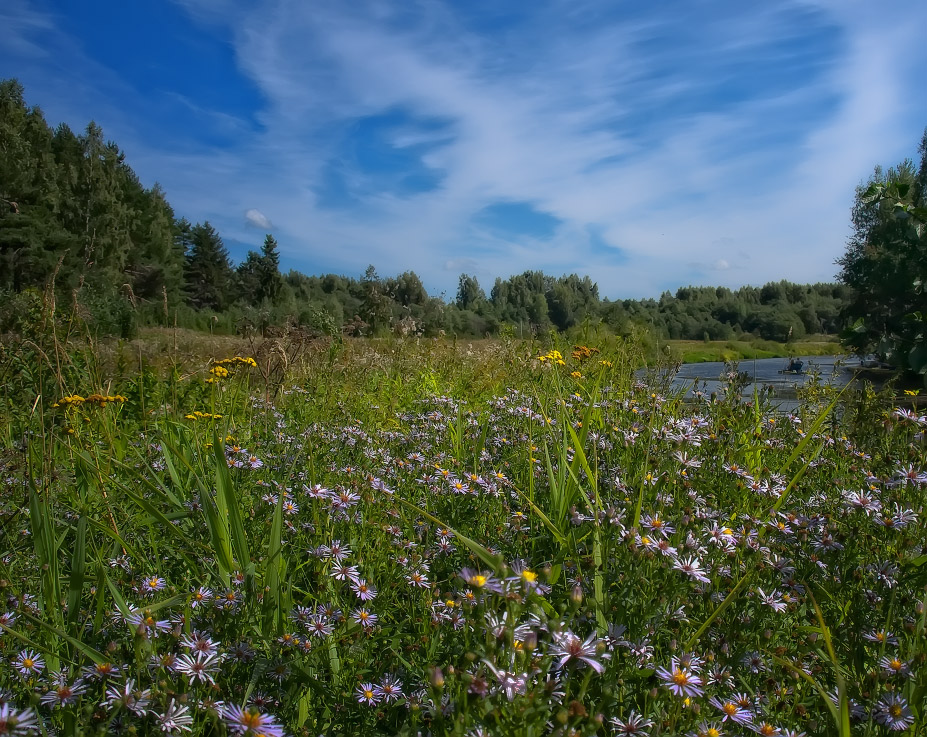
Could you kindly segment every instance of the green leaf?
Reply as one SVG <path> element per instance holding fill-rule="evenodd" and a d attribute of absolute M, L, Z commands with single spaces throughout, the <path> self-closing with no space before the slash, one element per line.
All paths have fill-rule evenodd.
<path fill-rule="evenodd" d="M 266 638 L 272 632 L 279 635 L 285 619 L 285 614 L 283 604 L 283 589 L 286 572 L 286 562 L 282 555 L 283 504 L 284 500 L 283 494 L 279 494 L 274 514 L 263 567 L 264 579 L 266 586 L 265 607 L 266 605 L 264 634 Z"/>
<path fill-rule="evenodd" d="M 216 460 L 216 472 L 217 502 L 218 508 L 226 517 L 231 538 L 231 542 L 240 571 L 247 572 L 251 569 L 251 557 L 238 502 L 224 450 L 224 446 L 220 441 L 217 431 L 214 435 L 213 447 Z"/>
<path fill-rule="evenodd" d="M 860 196 L 861 201 L 865 203 L 870 203 L 876 201 L 881 197 L 883 190 L 882 185 L 874 182 L 869 185 L 869 186 Z"/>
<path fill-rule="evenodd" d="M 67 622 L 69 629 L 73 630 L 80 613 L 80 605 L 85 575 L 87 519 L 86 515 L 82 514 L 78 521 L 71 560 L 68 597 Z"/>
<path fill-rule="evenodd" d="M 101 653 L 90 646 L 75 638 L 58 628 L 22 610 L 19 615 L 28 619 L 40 628 L 66 641 L 77 650 L 96 663 L 100 663 L 109 662 L 109 659 Z M 13 633 L 13 630 L 9 630 L 4 626 L 7 632 Z"/>
<path fill-rule="evenodd" d="M 213 552 L 221 574 L 227 583 L 235 568 L 227 522 L 221 518 L 212 494 L 201 488 L 200 497 L 201 504 L 203 508 Z"/>

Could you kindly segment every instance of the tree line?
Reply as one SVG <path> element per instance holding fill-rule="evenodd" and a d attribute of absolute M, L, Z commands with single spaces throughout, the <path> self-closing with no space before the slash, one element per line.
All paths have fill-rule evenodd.
<path fill-rule="evenodd" d="M 0 298 L 7 306 L 0 318 L 0 331 L 13 330 L 51 282 L 59 295 L 81 309 L 98 332 L 128 336 L 141 325 L 173 325 L 230 332 L 292 323 L 330 334 L 379 335 L 393 332 L 435 335 L 485 336 L 509 329 L 525 335 L 553 330 L 567 331 L 586 323 L 602 323 L 621 335 L 643 327 L 666 339 L 729 339 L 746 334 L 779 341 L 838 331 L 851 289 L 841 284 L 798 285 L 785 281 L 743 288 L 685 287 L 654 300 L 612 300 L 600 297 L 597 285 L 587 276 L 573 274 L 555 277 L 536 270 L 495 280 L 488 294 L 473 275 L 461 274 L 456 295 L 448 298 L 431 296 L 414 271 L 382 278 L 372 265 L 359 277 L 281 272 L 279 245 L 270 234 L 236 266 L 216 229 L 209 222 L 193 223 L 176 215 L 160 186 L 144 187 L 115 143 L 104 139 L 102 129 L 92 121 L 81 134 L 63 124 L 51 129 L 39 108 L 26 106 L 23 87 L 15 80 L 0 81 Z"/>

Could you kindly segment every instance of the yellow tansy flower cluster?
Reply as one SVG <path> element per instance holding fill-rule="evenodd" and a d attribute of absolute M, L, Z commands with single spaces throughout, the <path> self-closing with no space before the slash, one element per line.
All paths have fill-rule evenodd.
<path fill-rule="evenodd" d="M 257 367 L 256 361 L 251 357 L 234 356 L 235 357 L 218 360 L 215 360 L 213 366 L 210 370 L 211 376 L 206 379 L 206 383 L 216 383 L 220 380 L 229 377 L 234 369 L 240 366 L 244 366 Z"/>
<path fill-rule="evenodd" d="M 200 411 L 195 411 L 191 413 L 186 415 L 185 414 L 185 419 L 193 420 L 206 419 L 221 419 L 223 416 L 220 414 L 205 413 Z"/>
<path fill-rule="evenodd" d="M 95 393 L 85 397 L 78 395 L 71 395 L 63 397 L 51 406 L 55 408 L 64 407 L 79 407 L 85 405 L 104 407 L 108 404 L 116 403 L 121 404 L 127 401 L 127 397 L 120 395 L 106 395 Z"/>
<path fill-rule="evenodd" d="M 574 345 L 571 355 L 574 360 L 583 361 L 590 358 L 594 355 L 599 353 L 599 350 L 595 348 L 590 348 L 584 345 Z"/>
<path fill-rule="evenodd" d="M 214 361 L 215 366 L 219 366 L 228 367 L 232 366 L 245 365 L 253 367 L 257 367 L 256 361 L 251 357 L 247 357 L 235 356 L 235 357 Z"/>
<path fill-rule="evenodd" d="M 538 362 L 544 363 L 549 361 L 558 365 L 565 365 L 562 354 L 556 350 L 551 350 L 546 354 L 538 357 Z"/>

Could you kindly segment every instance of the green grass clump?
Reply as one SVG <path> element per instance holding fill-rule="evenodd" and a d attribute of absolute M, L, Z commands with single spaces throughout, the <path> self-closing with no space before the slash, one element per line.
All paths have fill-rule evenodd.
<path fill-rule="evenodd" d="M 716 396 L 682 397 L 662 374 L 642 378 L 643 348 L 634 341 L 601 338 L 587 346 L 509 340 L 462 343 L 415 339 L 348 342 L 290 337 L 209 358 L 129 361 L 123 348 L 70 344 L 58 365 L 39 342 L 8 351 L 4 362 L 34 366 L 34 381 L 4 403 L 2 462 L 4 478 L 0 685 L 7 733 L 110 734 L 479 735 L 732 734 L 878 734 L 924 726 L 927 689 L 927 542 L 924 531 L 925 417 L 871 392 L 848 400 L 822 384 L 809 387 L 798 410 L 783 415 L 764 394 L 742 398 L 743 376 L 732 372 Z"/>

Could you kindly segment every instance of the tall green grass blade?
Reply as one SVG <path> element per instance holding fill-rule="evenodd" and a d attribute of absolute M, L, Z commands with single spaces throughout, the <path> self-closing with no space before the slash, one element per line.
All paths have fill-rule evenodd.
<path fill-rule="evenodd" d="M 453 536 L 478 557 L 490 568 L 497 573 L 502 568 L 502 562 L 499 557 L 493 554 L 486 548 L 475 541 L 464 535 L 414 504 L 404 499 L 397 497 L 396 499 L 399 503 L 432 522 L 442 528 L 445 528 L 451 532 Z"/>
<path fill-rule="evenodd" d="M 168 474 L 172 482 L 177 489 L 182 489 L 188 485 L 182 480 L 173 459 L 179 456 L 179 451 L 176 450 L 173 445 L 164 439 L 162 441 L 163 457 Z"/>
<path fill-rule="evenodd" d="M 130 614 L 130 608 L 124 599 L 124 598 L 112 579 L 104 569 L 103 574 L 107 586 L 120 613 L 124 617 L 128 617 Z"/>
<path fill-rule="evenodd" d="M 639 528 L 643 505 L 644 494 L 647 487 L 647 475 L 650 463 L 651 451 L 651 447 L 653 436 L 654 422 L 655 412 L 651 412 L 647 436 L 647 443 L 644 460 L 641 471 L 641 477 L 638 492 L 638 497 L 635 505 L 632 526 L 632 530 L 638 530 Z"/>
<path fill-rule="evenodd" d="M 591 468 L 584 450 L 585 439 L 587 435 L 589 417 L 590 403 L 584 416 L 582 438 L 568 422 L 567 427 L 574 445 L 574 463 L 568 468 L 571 478 L 591 514 L 595 517 L 595 523 L 593 541 L 593 560 L 594 566 L 593 589 L 597 627 L 600 634 L 604 634 L 607 627 L 605 613 L 607 605 L 606 601 L 603 571 L 604 566 L 601 521 L 599 515 L 601 508 L 598 486 L 598 475 Z M 582 485 L 573 467 L 578 463 L 593 489 L 595 498 L 594 503 L 583 490 Z"/>
<path fill-rule="evenodd" d="M 30 479 L 30 492 L 29 501 L 31 534 L 41 579 L 42 609 L 55 625 L 63 623 L 61 604 L 61 584 L 58 568 L 58 556 L 59 542 L 54 529 L 52 509 L 47 502 L 46 495 L 42 494 Z"/>
<path fill-rule="evenodd" d="M 514 490 L 541 520 L 544 525 L 554 537 L 558 544 L 562 547 L 566 545 L 568 541 L 558 528 L 542 510 L 523 492 L 515 486 L 511 485 Z"/>
<path fill-rule="evenodd" d="M 593 513 L 598 511 L 597 507 L 586 493 L 582 490 L 582 485 L 574 467 L 578 464 L 585 473 L 590 485 L 597 497 L 597 482 L 598 474 L 593 471 L 589 464 L 584 449 L 584 439 L 579 436 L 570 424 L 565 423 L 572 442 L 574 453 L 574 462 L 568 466 L 568 471 L 576 487 L 578 495 L 582 497 L 589 512 Z"/>
<path fill-rule="evenodd" d="M 804 451 L 807 446 L 820 429 L 836 405 L 846 388 L 837 394 L 826 408 L 818 415 L 810 428 L 796 446 L 788 458 L 782 465 L 778 471 L 784 475 L 794 462 Z"/>
<path fill-rule="evenodd" d="M 68 595 L 67 600 L 67 620 L 68 629 L 72 631 L 77 623 L 80 613 L 81 596 L 85 578 L 86 548 L 86 541 L 88 521 L 86 515 L 82 514 L 78 520 L 71 560 Z"/>
<path fill-rule="evenodd" d="M 147 473 L 139 474 L 136 469 L 120 461 L 113 459 L 113 465 L 139 480 L 160 497 L 167 499 L 171 505 L 178 509 L 183 509 L 183 503 L 170 488 L 161 482 L 154 470 L 139 450 L 136 450 L 137 456 Z M 175 486 L 179 481 L 179 476 L 175 473 L 169 473 Z M 170 453 L 164 452 L 165 465 L 168 466 Z M 168 467 L 173 468 L 173 462 Z M 181 485 L 177 488 L 186 488 Z"/>
<path fill-rule="evenodd" d="M 282 554 L 283 504 L 284 497 L 281 492 L 278 497 L 270 532 L 263 569 L 266 588 L 265 601 L 265 623 L 264 632 L 266 637 L 271 630 L 276 634 L 280 634 L 285 620 L 285 612 L 283 590 L 286 572 L 286 562 Z"/>
<path fill-rule="evenodd" d="M 825 643 L 828 658 L 834 668 L 837 683 L 838 701 L 836 719 L 836 724 L 840 737 L 850 737 L 849 702 L 845 678 L 842 667 L 836 655 L 830 630 L 825 621 L 819 605 L 809 587 L 808 595 L 813 605 L 816 618 Z"/>
<path fill-rule="evenodd" d="M 565 494 L 562 481 L 554 472 L 549 450 L 545 442 L 544 446 L 545 460 L 545 466 L 547 471 L 548 485 L 548 489 L 550 500 L 550 511 L 555 525 L 560 529 L 563 525 L 563 515 L 561 514 L 562 502 L 562 498 Z"/>
<path fill-rule="evenodd" d="M 786 488 L 767 513 L 767 517 L 774 515 L 779 511 L 794 488 L 804 475 L 812 462 L 818 458 L 823 450 L 825 444 L 821 443 L 815 452 L 806 461 L 799 470 L 790 480 Z"/>
<path fill-rule="evenodd" d="M 725 598 L 698 629 L 686 642 L 684 649 L 690 652 L 701 637 L 724 610 L 728 608 L 748 581 L 754 571 L 747 571 Z"/>
<path fill-rule="evenodd" d="M 138 559 L 142 557 L 141 553 L 121 536 L 105 524 L 97 520 L 91 518 L 87 518 L 88 525 L 95 530 L 109 537 L 118 544 L 121 549 L 134 558 Z"/>
<path fill-rule="evenodd" d="M 227 518 L 231 544 L 240 570 L 249 574 L 253 569 L 249 547 L 241 515 L 239 502 L 235 494 L 235 490 L 223 445 L 220 441 L 219 435 L 215 432 L 213 446 L 216 462 L 216 478 L 217 500 L 221 500 L 220 508 Z"/>
<path fill-rule="evenodd" d="M 29 620 L 40 629 L 66 642 L 91 660 L 96 663 L 108 662 L 108 659 L 101 653 L 87 644 L 39 618 L 35 617 L 27 612 L 22 612 L 21 615 L 25 618 Z M 13 633 L 13 630 L 4 628 L 9 632 Z M 47 650 L 45 647 L 40 649 Z"/>
<path fill-rule="evenodd" d="M 222 519 L 213 496 L 208 490 L 200 489 L 200 501 L 203 509 L 212 548 L 220 574 L 227 583 L 235 569 L 232 553 L 230 536 L 226 520 Z"/>
<path fill-rule="evenodd" d="M 767 653 L 775 663 L 789 670 L 799 677 L 811 684 L 824 701 L 836 724 L 839 724 L 841 720 L 838 714 L 838 710 L 833 703 L 827 693 L 817 680 L 803 670 L 797 667 L 789 661 L 772 653 Z M 849 734 L 848 730 L 846 733 L 840 732 L 841 736 Z"/>

